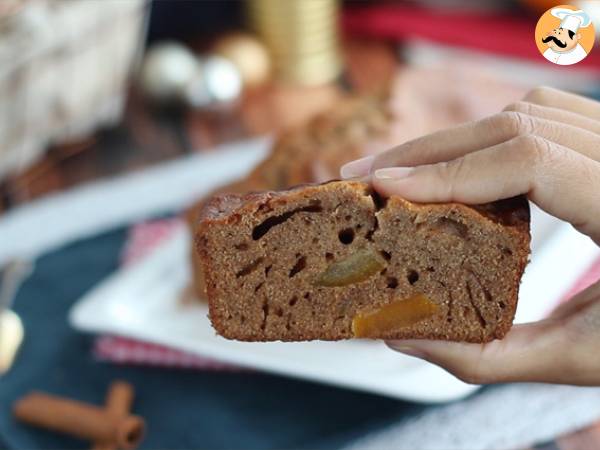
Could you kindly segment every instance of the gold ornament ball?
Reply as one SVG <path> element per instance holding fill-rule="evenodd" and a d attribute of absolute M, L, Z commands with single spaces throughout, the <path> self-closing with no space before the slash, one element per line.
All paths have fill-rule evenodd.
<path fill-rule="evenodd" d="M 257 39 L 250 34 L 240 33 L 230 34 L 218 40 L 214 47 L 214 53 L 231 61 L 236 67 L 240 73 L 241 78 L 244 85 L 249 87 L 263 84 L 269 79 L 271 70 L 271 59 L 265 46 Z"/>

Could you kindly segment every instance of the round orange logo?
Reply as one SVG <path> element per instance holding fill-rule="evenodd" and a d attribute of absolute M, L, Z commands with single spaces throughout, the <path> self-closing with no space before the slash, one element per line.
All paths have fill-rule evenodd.
<path fill-rule="evenodd" d="M 585 11 L 570 5 L 559 5 L 548 10 L 540 17 L 535 30 L 535 41 L 538 49 L 544 58 L 553 63 L 560 65 L 570 65 L 578 63 L 586 57 L 594 46 L 595 33 L 591 18 Z"/>

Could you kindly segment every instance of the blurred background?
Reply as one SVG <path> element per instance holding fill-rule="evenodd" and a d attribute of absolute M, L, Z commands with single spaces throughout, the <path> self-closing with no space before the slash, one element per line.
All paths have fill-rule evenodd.
<path fill-rule="evenodd" d="M 194 152 L 212 151 L 219 144 L 278 132 L 301 124 L 347 95 L 377 94 L 389 101 L 398 130 L 396 142 L 451 124 L 494 112 L 532 86 L 546 84 L 594 94 L 599 56 L 592 53 L 583 63 L 567 70 L 551 66 L 538 56 L 531 32 L 540 14 L 555 2 L 534 0 L 519 2 L 435 1 L 413 2 L 389 1 L 367 4 L 360 2 L 274 2 L 160 1 L 79 2 L 3 0 L 1 9 L 2 43 L 2 90 L 0 162 L 0 210 L 4 211 L 33 199 L 101 177 L 111 176 Z"/>
<path fill-rule="evenodd" d="M 18 424 L 11 415 L 11 403 L 33 388 L 100 405 L 112 380 L 127 379 L 135 388 L 134 411 L 147 419 L 148 431 L 143 448 L 529 448 L 591 449 L 600 447 L 600 393 L 594 389 L 521 385 L 476 390 L 438 372 L 400 381 L 413 362 L 402 360 L 397 377 L 379 372 L 369 381 L 341 379 L 327 361 L 318 361 L 308 346 L 296 361 L 308 369 L 297 371 L 282 348 L 269 355 L 223 344 L 206 324 L 202 288 L 190 242 L 197 212 L 209 193 L 266 190 L 336 178 L 341 164 L 439 129 L 498 112 L 537 85 L 548 85 L 594 97 L 600 96 L 600 52 L 594 51 L 576 67 L 551 65 L 538 53 L 533 35 L 539 15 L 559 2 L 544 0 L 499 1 L 453 0 L 374 1 L 300 0 L 196 1 L 102 0 L 0 0 L 0 268 L 0 448 L 80 448 L 83 441 Z M 556 301 L 600 276 L 597 252 L 588 249 L 556 294 Z M 600 19 L 600 2 L 575 0 L 570 3 Z M 377 360 L 350 361 L 345 353 L 346 370 L 368 370 Z M 360 348 L 355 355 L 381 354 L 394 359 L 380 347 Z M 329 345 L 315 350 L 321 356 L 337 350 Z"/>

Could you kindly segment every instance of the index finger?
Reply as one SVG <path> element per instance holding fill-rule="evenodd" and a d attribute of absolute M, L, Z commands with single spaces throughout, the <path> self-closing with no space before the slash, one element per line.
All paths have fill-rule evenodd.
<path fill-rule="evenodd" d="M 552 107 L 579 114 L 595 120 L 600 120 L 600 103 L 594 100 L 578 95 L 548 87 L 537 87 L 526 94 L 523 100 L 527 102 L 534 103 L 539 105 Z"/>
<path fill-rule="evenodd" d="M 532 134 L 573 150 L 595 160 L 600 160 L 600 136 L 588 130 L 564 123 L 554 121 L 517 112 L 507 111 L 473 122 L 468 122 L 455 127 L 442 130 L 410 141 L 385 152 L 375 157 L 371 167 L 371 171 L 381 168 L 397 166 L 412 166 L 430 164 L 456 159 L 470 153 L 497 145 L 519 136 Z"/>
<path fill-rule="evenodd" d="M 531 116 L 554 121 L 584 129 L 600 135 L 600 122 L 580 114 L 553 107 L 540 105 L 534 103 L 523 101 L 518 102 L 512 103 L 504 108 L 504 111 L 510 111 L 517 112 Z"/>

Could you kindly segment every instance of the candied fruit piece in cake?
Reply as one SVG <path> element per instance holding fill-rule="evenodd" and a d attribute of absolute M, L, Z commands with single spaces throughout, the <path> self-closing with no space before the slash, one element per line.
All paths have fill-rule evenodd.
<path fill-rule="evenodd" d="M 355 336 L 364 338 L 375 337 L 406 327 L 410 326 L 435 315 L 438 309 L 437 305 L 422 294 L 416 294 L 409 298 L 395 301 L 384 306 L 373 312 L 359 313 L 353 320 L 352 325 L 352 329 Z"/>
<path fill-rule="evenodd" d="M 381 256 L 372 249 L 358 249 L 356 252 L 341 260 L 333 263 L 322 273 L 318 277 L 315 283 L 318 286 L 330 287 L 351 285 L 366 280 L 377 273 L 385 267 L 385 262 Z"/>
<path fill-rule="evenodd" d="M 336 181 L 318 185 L 308 185 L 286 191 L 213 197 L 202 211 L 195 237 L 199 259 L 206 282 L 210 318 L 216 331 L 227 338 L 248 341 L 266 341 L 335 340 L 359 337 L 390 339 L 419 338 L 482 342 L 503 337 L 512 325 L 520 281 L 529 253 L 529 207 L 525 197 L 517 197 L 483 205 L 470 206 L 459 204 L 415 204 L 397 197 L 381 200 L 365 182 Z"/>

